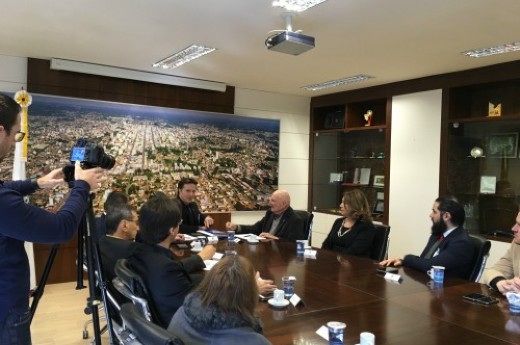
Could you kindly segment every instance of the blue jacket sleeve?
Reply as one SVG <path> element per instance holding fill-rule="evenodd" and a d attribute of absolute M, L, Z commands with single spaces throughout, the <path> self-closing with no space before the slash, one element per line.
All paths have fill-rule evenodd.
<path fill-rule="evenodd" d="M 22 180 L 18 181 L 7 181 L 3 182 L 3 187 L 19 192 L 20 194 L 24 196 L 33 193 L 37 190 L 38 186 L 34 183 L 29 180 Z"/>
<path fill-rule="evenodd" d="M 87 182 L 78 179 L 71 191 L 70 196 L 61 209 L 55 214 L 38 207 L 25 203 L 23 199 L 23 193 L 29 192 L 35 187 L 28 181 L 21 181 L 6 183 L 0 188 L 0 218 L 2 221 L 0 224 L 0 234 L 5 236 L 24 241 L 43 243 L 60 243 L 68 241 L 73 235 L 77 229 L 80 221 L 87 207 L 87 198 L 89 193 L 90 187 Z"/>

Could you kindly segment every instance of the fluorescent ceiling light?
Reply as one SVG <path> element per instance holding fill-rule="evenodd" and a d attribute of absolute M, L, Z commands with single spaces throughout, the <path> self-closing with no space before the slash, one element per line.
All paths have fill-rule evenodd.
<path fill-rule="evenodd" d="M 215 48 L 207 47 L 200 45 L 192 45 L 176 53 L 153 64 L 153 67 L 157 68 L 170 69 L 176 68 L 184 64 L 207 54 L 212 52 L 216 50 Z"/>
<path fill-rule="evenodd" d="M 518 42 L 514 42 L 497 46 L 466 51 L 462 53 L 463 55 L 476 58 L 485 57 L 505 53 L 520 51 L 520 41 L 516 41 Z"/>
<path fill-rule="evenodd" d="M 287 11 L 296 12 L 301 12 L 306 10 L 327 0 L 277 0 L 273 1 L 272 6 L 281 7 L 287 10 Z"/>
<path fill-rule="evenodd" d="M 210 90 L 215 91 L 225 92 L 226 88 L 226 84 L 222 83 L 197 79 L 186 78 L 169 75 L 126 69 L 110 66 L 67 60 L 53 58 L 51 61 L 51 69 L 56 70 L 61 70 L 96 75 L 118 78 L 142 81 L 170 85 Z"/>
<path fill-rule="evenodd" d="M 317 84 L 313 84 L 301 87 L 304 89 L 310 91 L 316 91 L 328 88 L 340 86 L 341 85 L 354 83 L 364 81 L 373 78 L 373 77 L 366 75 L 355 75 L 357 76 L 353 76 L 341 79 L 329 81 Z"/>

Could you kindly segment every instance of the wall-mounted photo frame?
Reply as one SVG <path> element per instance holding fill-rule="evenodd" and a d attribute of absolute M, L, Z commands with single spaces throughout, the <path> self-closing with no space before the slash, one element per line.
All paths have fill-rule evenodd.
<path fill-rule="evenodd" d="M 480 193 L 483 194 L 495 194 L 496 192 L 496 187 L 497 177 L 495 176 L 481 176 L 480 185 Z"/>
<path fill-rule="evenodd" d="M 52 169 L 70 164 L 70 151 L 78 138 L 83 137 L 103 147 L 106 153 L 115 156 L 116 166 L 107 172 L 93 202 L 94 212 L 101 212 L 103 205 L 103 196 L 106 190 L 121 190 L 128 194 L 133 205 L 138 208 L 157 189 L 171 196 L 176 194 L 178 181 L 184 177 L 194 177 L 198 182 L 198 190 L 203 197 L 197 200 L 199 209 L 204 213 L 213 212 L 254 211 L 268 208 L 269 195 L 278 188 L 280 128 L 280 120 L 178 109 L 37 94 L 32 94 L 32 104 L 29 111 L 30 139 L 29 150 L 30 156 L 26 167 L 27 176 L 36 176 L 44 167 Z M 41 191 L 31 196 L 31 203 L 43 207 L 51 207 L 61 200 L 68 190 L 65 186 Z M 9 169 L 3 169 L 0 173 L 0 180 L 9 179 Z"/>
<path fill-rule="evenodd" d="M 384 175 L 374 175 L 374 179 L 373 184 L 374 187 L 384 187 Z"/>
<path fill-rule="evenodd" d="M 488 138 L 488 146 L 487 155 L 488 157 L 513 158 L 517 158 L 518 146 L 518 133 L 498 133 L 494 134 L 490 134 Z"/>
<path fill-rule="evenodd" d="M 384 212 L 384 201 L 382 200 L 376 200 L 375 204 L 374 205 L 373 214 L 383 214 Z"/>

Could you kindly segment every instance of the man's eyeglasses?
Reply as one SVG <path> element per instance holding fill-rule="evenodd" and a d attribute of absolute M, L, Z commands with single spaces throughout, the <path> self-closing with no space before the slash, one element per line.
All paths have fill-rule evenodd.
<path fill-rule="evenodd" d="M 20 131 L 19 131 L 15 133 L 14 140 L 16 142 L 21 142 L 25 137 L 25 133 Z"/>

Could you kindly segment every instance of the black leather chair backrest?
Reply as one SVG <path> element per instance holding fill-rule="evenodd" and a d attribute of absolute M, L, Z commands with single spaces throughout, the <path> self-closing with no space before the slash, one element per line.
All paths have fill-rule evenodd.
<path fill-rule="evenodd" d="M 126 303 L 121 306 L 121 316 L 123 320 L 125 328 L 129 330 L 137 339 L 141 344 L 148 345 L 184 345 L 184 343 L 165 329 L 151 322 L 142 316 L 137 307 L 131 303 Z"/>
<path fill-rule="evenodd" d="M 469 235 L 474 247 L 474 253 L 472 263 L 472 269 L 468 280 L 475 282 L 478 282 L 484 269 L 491 246 L 491 242 L 479 236 L 473 235 Z"/>
<path fill-rule="evenodd" d="M 161 324 L 158 313 L 148 292 L 148 290 L 141 276 L 134 271 L 127 259 L 118 259 L 114 268 L 116 275 L 132 295 L 131 298 L 134 304 L 139 304 L 145 313 L 147 308 L 151 321 L 162 326 L 167 326 Z M 146 301 L 147 306 L 144 306 L 143 301 Z M 116 287 L 118 283 L 114 282 Z M 125 291 L 119 291 L 123 293 Z"/>
<path fill-rule="evenodd" d="M 372 247 L 371 256 L 372 260 L 381 261 L 387 258 L 388 254 L 389 238 L 390 226 L 378 224 L 374 224 L 376 232 L 373 243 Z"/>
<path fill-rule="evenodd" d="M 294 213 L 300 218 L 304 221 L 304 231 L 305 239 L 309 240 L 310 239 L 312 230 L 313 214 L 304 210 L 294 210 Z"/>

